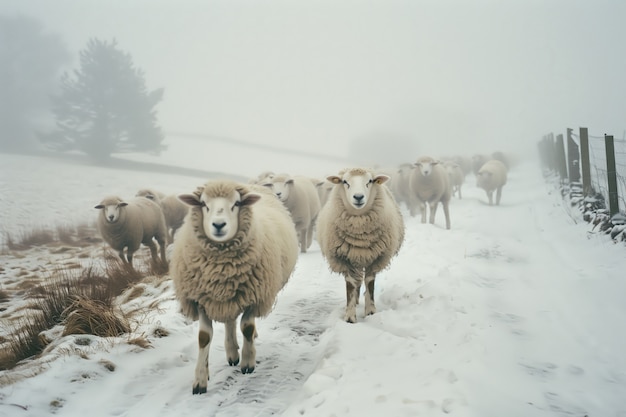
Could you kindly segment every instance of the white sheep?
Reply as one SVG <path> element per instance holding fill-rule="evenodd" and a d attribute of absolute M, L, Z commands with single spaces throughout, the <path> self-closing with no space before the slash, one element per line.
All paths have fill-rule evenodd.
<path fill-rule="evenodd" d="M 188 206 L 180 201 L 174 194 L 166 195 L 160 192 L 150 189 L 141 189 L 136 194 L 137 197 L 145 197 L 154 201 L 161 207 L 165 218 L 167 231 L 168 231 L 168 243 L 173 243 L 176 231 L 182 226 L 184 219 L 188 212 Z"/>
<path fill-rule="evenodd" d="M 410 202 L 409 197 L 409 181 L 410 175 L 413 169 L 413 164 L 408 163 L 404 163 L 399 165 L 395 173 L 391 178 L 389 182 L 389 187 L 399 205 L 403 203 L 409 207 Z"/>
<path fill-rule="evenodd" d="M 399 208 L 390 191 L 384 183 L 390 179 L 385 175 L 376 175 L 373 171 L 360 168 L 352 168 L 342 171 L 336 176 L 329 176 L 328 180 L 335 184 L 328 201 L 320 212 L 317 227 L 317 238 L 323 255 L 332 271 L 343 275 L 346 283 L 346 307 L 344 319 L 351 323 L 356 323 L 356 310 L 362 282 L 365 282 L 365 315 L 375 314 L 374 290 L 376 274 L 388 267 L 392 258 L 397 254 L 404 240 L 404 222 Z"/>
<path fill-rule="evenodd" d="M 322 180 L 317 179 L 313 179 L 313 182 L 316 188 L 320 202 L 320 206 L 324 206 L 328 199 L 328 197 L 334 185 L 326 179 Z"/>
<path fill-rule="evenodd" d="M 132 266 L 133 255 L 139 248 L 142 243 L 150 249 L 153 261 L 158 262 L 157 249 L 153 239 L 158 242 L 162 262 L 166 263 L 165 248 L 167 231 L 163 214 L 161 208 L 154 202 L 145 198 L 136 198 L 126 201 L 117 196 L 107 196 L 95 208 L 100 210 L 97 223 L 97 227 L 102 237 L 113 249 L 118 251 L 120 258 Z M 126 256 L 123 254 L 126 248 Z"/>
<path fill-rule="evenodd" d="M 248 185 L 227 180 L 217 180 L 208 182 L 193 193 L 180 195 L 179 199 L 192 207 L 180 231 L 172 253 L 171 268 L 176 296 L 180 303 L 184 315 L 194 320 L 199 319 L 199 350 L 192 393 L 206 393 L 209 376 L 209 348 L 213 335 L 212 320 L 225 323 L 225 347 L 228 364 L 235 366 L 239 363 L 239 348 L 236 335 L 236 320 L 241 315 L 240 327 L 243 335 L 243 346 L 240 365 L 242 373 L 251 373 L 256 367 L 256 351 L 254 340 L 257 334 L 254 318 L 268 315 L 274 304 L 277 294 L 286 283 L 294 270 L 298 255 L 298 243 L 294 226 L 287 208 L 267 189 L 257 185 Z"/>
<path fill-rule="evenodd" d="M 500 204 L 502 189 L 507 181 L 507 169 L 504 163 L 495 159 L 493 159 L 486 162 L 480 169 L 477 175 L 477 186 L 485 190 L 489 200 L 489 205 L 493 205 L 493 192 L 496 191 L 496 205 Z"/>
<path fill-rule="evenodd" d="M 448 175 L 450 185 L 452 193 L 452 197 L 458 194 L 458 198 L 462 200 L 462 193 L 461 189 L 465 179 L 465 175 L 461 166 L 457 163 L 453 161 L 446 161 L 443 163 L 446 171 Z"/>
<path fill-rule="evenodd" d="M 446 229 L 450 229 L 450 224 L 449 203 L 451 196 L 451 189 L 447 173 L 440 162 L 428 156 L 421 156 L 417 161 L 410 177 L 409 183 L 410 215 L 415 216 L 418 210 L 421 212 L 421 222 L 426 224 L 426 205 L 428 205 L 430 212 L 429 223 L 434 224 L 438 204 L 441 202 L 443 207 L 446 225 Z"/>
<path fill-rule="evenodd" d="M 491 159 L 491 158 L 483 154 L 474 154 L 472 157 L 472 171 L 476 176 L 477 174 L 480 169 L 484 164 L 486 162 Z"/>
<path fill-rule="evenodd" d="M 305 253 L 312 243 L 314 230 L 318 214 L 321 208 L 320 200 L 316 188 L 310 178 L 299 176 L 290 176 L 286 174 L 279 174 L 272 177 L 268 177 L 262 185 L 271 189 L 278 198 L 287 208 L 291 214 L 297 232 L 300 245 L 300 252 Z"/>

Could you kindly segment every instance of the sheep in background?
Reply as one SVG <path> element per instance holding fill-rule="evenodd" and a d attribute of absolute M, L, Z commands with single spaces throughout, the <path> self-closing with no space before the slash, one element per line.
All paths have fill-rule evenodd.
<path fill-rule="evenodd" d="M 448 175 L 449 180 L 452 193 L 452 196 L 455 196 L 458 192 L 458 198 L 462 200 L 462 195 L 461 188 L 465 179 L 465 175 L 462 169 L 456 162 L 450 161 L 444 161 L 444 167 Z"/>
<path fill-rule="evenodd" d="M 451 189 L 447 173 L 440 162 L 428 156 L 424 156 L 419 158 L 415 164 L 416 169 L 412 171 L 409 182 L 410 212 L 410 216 L 416 216 L 418 209 L 421 213 L 421 222 L 426 223 L 426 204 L 428 204 L 430 212 L 430 216 L 429 223 L 434 224 L 435 216 L 439 202 L 443 203 L 442 204 L 445 216 L 446 229 L 450 229 L 449 203 L 451 196 Z"/>
<path fill-rule="evenodd" d="M 161 259 L 165 265 L 166 261 L 165 249 L 167 232 L 164 217 L 161 209 L 158 204 L 146 198 L 135 198 L 126 202 L 117 196 L 107 196 L 95 208 L 100 210 L 97 222 L 97 227 L 102 237 L 113 249 L 118 251 L 120 258 L 132 267 L 133 254 L 137 251 L 142 243 L 149 248 L 154 262 L 158 262 L 157 249 L 153 239 L 159 243 Z M 126 248 L 126 256 L 123 254 Z"/>
<path fill-rule="evenodd" d="M 321 208 L 320 200 L 317 191 L 310 178 L 299 176 L 292 177 L 286 174 L 279 174 L 267 179 L 262 185 L 271 189 L 278 198 L 287 208 L 291 214 L 293 220 L 300 244 L 300 252 L 305 253 L 312 243 L 314 229 L 318 214 Z"/>
<path fill-rule="evenodd" d="M 276 174 L 272 171 L 267 170 L 269 171 L 264 171 L 259 174 L 256 178 L 253 178 L 248 181 L 249 184 L 263 184 L 263 182 L 267 180 L 272 178 Z"/>
<path fill-rule="evenodd" d="M 168 243 L 173 243 L 176 231 L 181 227 L 188 212 L 188 206 L 180 201 L 175 195 L 166 195 L 160 192 L 150 189 L 141 189 L 136 194 L 137 197 L 145 197 L 154 201 L 161 207 L 165 218 L 167 231 L 168 231 Z"/>
<path fill-rule="evenodd" d="M 484 164 L 487 161 L 492 158 L 482 154 L 476 154 L 472 156 L 472 171 L 476 176 L 477 174 L 480 169 Z"/>
<path fill-rule="evenodd" d="M 395 174 L 391 176 L 391 180 L 387 183 L 398 204 L 405 203 L 408 208 L 410 204 L 409 195 L 409 180 L 411 172 L 414 168 L 413 164 L 405 163 L 398 167 Z"/>
<path fill-rule="evenodd" d="M 316 188 L 320 202 L 320 206 L 323 207 L 327 201 L 330 193 L 334 185 L 334 184 L 325 179 L 323 180 L 314 180 L 314 184 Z"/>
<path fill-rule="evenodd" d="M 501 161 L 493 159 L 486 162 L 480 169 L 477 175 L 477 186 L 485 190 L 489 200 L 489 205 L 493 205 L 493 192 L 497 190 L 496 197 L 496 205 L 500 204 L 502 189 L 507 181 L 507 168 Z"/>
<path fill-rule="evenodd" d="M 452 157 L 451 160 L 459 165 L 464 175 L 465 176 L 472 172 L 472 161 L 473 160 L 468 157 L 460 156 L 459 155 Z"/>
<path fill-rule="evenodd" d="M 257 335 L 255 318 L 266 316 L 272 310 L 277 294 L 284 286 L 293 272 L 298 256 L 298 243 L 295 230 L 288 210 L 268 189 L 257 185 L 248 185 L 225 180 L 208 182 L 193 193 L 179 196 L 181 200 L 191 206 L 190 213 L 180 231 L 172 256 L 171 267 L 176 296 L 181 305 L 183 314 L 192 319 L 199 319 L 199 348 L 192 393 L 197 394 L 206 393 L 209 376 L 209 349 L 213 334 L 212 320 L 225 323 L 225 347 L 228 363 L 232 366 L 237 365 L 240 359 L 236 334 L 236 320 L 241 315 L 240 326 L 243 337 L 240 368 L 243 374 L 254 372 L 256 352 L 254 340 Z"/>
<path fill-rule="evenodd" d="M 509 159 L 504 152 L 498 151 L 496 151 L 492 153 L 491 158 L 492 159 L 498 160 L 504 164 L 507 170 L 507 172 L 510 168 L 510 163 Z"/>
<path fill-rule="evenodd" d="M 343 171 L 338 176 L 329 176 L 328 180 L 335 184 L 327 203 L 322 209 L 319 215 L 317 231 L 318 240 L 323 255 L 327 260 L 332 271 L 343 275 L 346 283 L 346 307 L 344 319 L 351 323 L 356 323 L 356 306 L 360 292 L 361 283 L 365 281 L 365 315 L 375 314 L 374 290 L 376 274 L 388 267 L 392 258 L 397 254 L 404 240 L 404 222 L 398 206 L 388 188 L 383 184 L 390 178 L 385 175 L 375 175 L 372 171 L 359 168 L 353 168 Z"/>

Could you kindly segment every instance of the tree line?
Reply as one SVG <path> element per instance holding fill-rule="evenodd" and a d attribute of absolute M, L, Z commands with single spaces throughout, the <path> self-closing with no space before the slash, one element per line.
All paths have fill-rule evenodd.
<path fill-rule="evenodd" d="M 163 98 L 164 89 L 148 90 L 144 72 L 134 65 L 131 55 L 120 48 L 115 40 L 109 41 L 92 38 L 79 53 L 78 67 L 70 71 L 64 70 L 73 59 L 60 37 L 46 32 L 40 21 L 24 16 L 11 17 L 0 16 L 0 89 L 4 96 L 0 103 L 0 152 L 31 152 L 42 148 L 55 151 L 78 151 L 98 160 L 107 160 L 113 153 L 130 152 L 159 152 L 164 149 L 164 135 L 158 123 L 155 107 Z"/>

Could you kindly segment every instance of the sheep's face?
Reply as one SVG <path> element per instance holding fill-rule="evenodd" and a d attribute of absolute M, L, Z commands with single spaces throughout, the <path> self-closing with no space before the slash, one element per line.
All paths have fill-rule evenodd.
<path fill-rule="evenodd" d="M 373 176 L 370 172 L 363 170 L 357 170 L 353 171 L 348 171 L 341 176 L 331 176 L 327 178 L 330 182 L 343 187 L 340 191 L 344 193 L 345 201 L 353 208 L 357 210 L 361 210 L 366 207 L 372 195 L 372 189 L 375 184 L 382 184 L 389 180 L 390 176 L 382 175 Z"/>
<path fill-rule="evenodd" d="M 431 175 L 433 171 L 433 167 L 437 165 L 440 162 L 428 159 L 423 159 L 425 160 L 419 160 L 419 161 L 415 163 L 415 167 L 419 170 L 424 177 L 427 177 Z"/>
<path fill-rule="evenodd" d="M 103 215 L 107 223 L 114 223 L 118 221 L 120 217 L 121 212 L 121 208 L 127 205 L 127 203 L 121 201 L 116 203 L 110 204 L 104 204 L 102 203 L 94 207 L 97 209 L 103 210 Z"/>
<path fill-rule="evenodd" d="M 252 192 L 242 195 L 237 191 L 233 191 L 229 196 L 210 197 L 203 193 L 199 196 L 192 194 L 180 195 L 179 199 L 187 204 L 200 207 L 202 211 L 203 227 L 206 236 L 211 240 L 215 242 L 225 242 L 230 240 L 236 235 L 239 225 L 239 214 L 241 207 L 253 204 L 261 198 L 261 195 Z"/>
<path fill-rule="evenodd" d="M 284 202 L 288 200 L 290 193 L 294 183 L 294 180 L 290 178 L 276 177 L 266 178 L 266 181 L 263 185 L 271 189 L 272 189 L 273 193 L 277 196 L 280 201 Z"/>

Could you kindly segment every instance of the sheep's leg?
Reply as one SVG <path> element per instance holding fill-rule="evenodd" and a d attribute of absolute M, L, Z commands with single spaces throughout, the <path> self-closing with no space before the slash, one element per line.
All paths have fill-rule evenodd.
<path fill-rule="evenodd" d="M 375 275 L 365 276 L 365 308 L 364 312 L 366 316 L 376 313 L 376 309 L 374 299 L 375 279 Z"/>
<path fill-rule="evenodd" d="M 241 370 L 243 374 L 251 373 L 254 371 L 256 363 L 256 349 L 254 344 L 254 340 L 257 336 L 256 332 L 255 319 L 250 310 L 246 310 L 242 316 L 240 326 L 244 338 L 243 343 L 241 363 Z"/>
<path fill-rule="evenodd" d="M 360 288 L 361 280 L 350 276 L 346 276 L 345 280 L 346 284 L 346 300 L 345 321 L 351 323 L 356 323 L 356 307 L 358 296 L 358 292 L 357 292 Z"/>
<path fill-rule="evenodd" d="M 496 205 L 499 205 L 500 203 L 502 191 L 502 187 L 498 187 L 497 189 L 496 200 Z"/>
<path fill-rule="evenodd" d="M 199 331 L 198 335 L 199 351 L 195 371 L 195 378 L 192 393 L 195 394 L 207 393 L 207 382 L 209 379 L 209 351 L 210 345 L 213 335 L 212 321 L 208 317 L 203 309 L 199 307 Z"/>
<path fill-rule="evenodd" d="M 154 262 L 158 262 L 158 257 L 156 245 L 152 239 L 151 239 L 144 242 L 143 242 L 150 250 L 151 256 Z"/>
<path fill-rule="evenodd" d="M 430 213 L 429 222 L 430 224 L 434 224 L 435 220 L 435 217 L 437 209 L 439 202 L 437 201 L 433 201 L 435 202 L 431 202 L 427 203 L 429 204 Z"/>
<path fill-rule="evenodd" d="M 307 249 L 310 248 L 311 245 L 313 240 L 314 230 L 314 222 L 313 224 L 312 222 L 307 231 L 307 243 L 306 247 Z"/>
<path fill-rule="evenodd" d="M 300 252 L 302 253 L 306 253 L 307 247 L 307 229 L 308 228 L 304 227 L 301 229 L 300 238 Z"/>
<path fill-rule="evenodd" d="M 446 229 L 450 229 L 451 224 L 450 223 L 449 203 L 449 201 L 445 202 L 442 202 L 443 209 L 445 217 Z"/>
<path fill-rule="evenodd" d="M 163 264 L 167 264 L 166 256 L 166 252 L 167 240 L 166 242 L 167 237 L 164 237 L 160 236 L 156 238 L 159 245 L 160 251 L 161 261 L 162 259 Z"/>
<path fill-rule="evenodd" d="M 127 263 L 129 262 L 124 252 L 124 248 L 122 248 L 118 253 L 119 256 L 123 263 Z M 132 258 L 132 253 L 131 256 Z"/>
<path fill-rule="evenodd" d="M 240 360 L 238 351 L 239 347 L 237 340 L 236 333 L 236 320 L 230 320 L 225 323 L 225 349 L 229 365 L 234 366 L 238 365 Z"/>
<path fill-rule="evenodd" d="M 458 193 L 459 199 L 463 199 L 462 198 L 461 186 L 458 186 Z"/>
<path fill-rule="evenodd" d="M 493 190 L 489 191 L 487 191 L 488 201 L 489 199 L 489 205 L 493 205 Z"/>
<path fill-rule="evenodd" d="M 423 202 L 419 202 L 419 207 L 421 215 L 421 223 L 426 223 L 426 204 Z"/>

